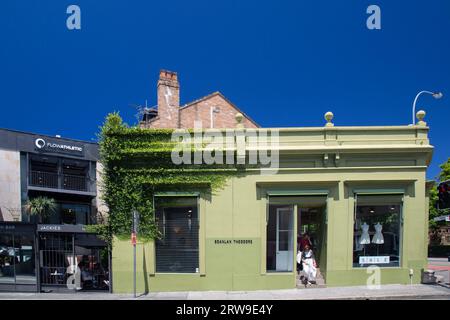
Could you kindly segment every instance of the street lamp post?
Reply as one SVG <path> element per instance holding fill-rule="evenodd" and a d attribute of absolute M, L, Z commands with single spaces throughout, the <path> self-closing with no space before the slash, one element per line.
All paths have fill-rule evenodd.
<path fill-rule="evenodd" d="M 424 91 L 420 91 L 416 96 L 413 103 L 412 122 L 413 125 L 415 125 L 415 123 L 416 103 L 420 95 L 424 94 L 428 94 L 432 95 L 435 99 L 439 99 L 443 97 L 443 94 L 440 92 L 434 92 L 423 90 Z"/>

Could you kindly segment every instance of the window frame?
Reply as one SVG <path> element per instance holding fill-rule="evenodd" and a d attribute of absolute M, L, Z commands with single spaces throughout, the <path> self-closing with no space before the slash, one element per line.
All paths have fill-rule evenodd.
<path fill-rule="evenodd" d="M 155 198 L 169 198 L 171 197 L 179 199 L 182 198 L 195 198 L 196 207 L 197 211 L 198 233 L 198 261 L 197 268 L 198 272 L 165 272 L 157 271 L 156 263 L 157 257 L 156 246 L 157 248 L 157 243 L 156 238 L 153 242 L 153 255 L 154 259 L 153 264 L 153 269 L 151 274 L 156 275 L 168 275 L 172 274 L 177 275 L 205 275 L 202 266 L 202 257 L 203 253 L 202 242 L 201 209 L 200 202 L 200 192 L 165 192 L 163 193 L 155 193 L 153 196 L 153 206 L 155 210 L 155 214 L 153 216 L 154 221 L 156 222 L 156 213 Z M 165 222 L 163 228 L 165 233 Z M 165 219 L 165 214 L 163 214 L 163 219 Z"/>
<path fill-rule="evenodd" d="M 403 268 L 403 253 L 404 221 L 405 189 L 355 189 L 352 191 L 353 199 L 352 222 L 352 231 L 351 254 L 351 258 L 350 265 L 352 270 L 362 270 L 370 266 L 370 264 L 365 265 L 361 266 L 355 266 L 353 258 L 355 243 L 355 230 L 356 216 L 358 204 L 357 197 L 358 199 L 358 195 L 363 196 L 381 196 L 383 195 L 396 196 L 394 195 L 401 196 L 400 210 L 399 215 L 399 246 L 398 253 L 399 259 L 398 266 L 383 266 L 379 264 L 373 264 L 382 269 L 399 269 Z"/>

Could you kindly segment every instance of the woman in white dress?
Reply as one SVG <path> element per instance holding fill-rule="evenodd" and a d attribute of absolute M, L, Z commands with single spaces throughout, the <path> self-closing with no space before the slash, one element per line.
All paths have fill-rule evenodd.
<path fill-rule="evenodd" d="M 317 267 L 316 262 L 313 251 L 311 249 L 309 245 L 305 245 L 304 250 L 302 253 L 302 259 L 303 271 L 306 277 L 306 284 L 311 286 L 311 282 L 315 282 L 317 273 Z"/>

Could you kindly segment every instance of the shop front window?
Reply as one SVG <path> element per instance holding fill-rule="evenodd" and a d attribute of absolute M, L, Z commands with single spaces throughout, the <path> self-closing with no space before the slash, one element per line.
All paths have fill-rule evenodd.
<path fill-rule="evenodd" d="M 0 283 L 14 283 L 15 279 L 14 269 L 15 259 L 15 253 L 13 241 L 13 235 L 8 233 L 4 234 L 0 234 Z"/>
<path fill-rule="evenodd" d="M 156 272 L 167 273 L 195 273 L 199 271 L 199 224 L 197 202 L 197 197 L 158 197 L 155 203 L 156 211 L 156 221 L 160 234 L 160 238 L 156 240 Z"/>
<path fill-rule="evenodd" d="M 15 255 L 15 265 L 16 283 L 25 284 L 34 284 L 36 281 L 36 275 L 34 249 L 34 234 L 18 234 L 16 233 L 14 237 Z"/>
<path fill-rule="evenodd" d="M 372 265 L 376 265 L 380 267 L 396 267 L 400 266 L 401 226 L 402 196 L 398 195 L 356 195 L 355 217 L 354 226 L 353 267 L 366 267 Z"/>
<path fill-rule="evenodd" d="M 4 234 L 0 234 L 0 283 L 23 284 L 36 284 L 36 275 L 34 249 L 34 233 L 6 233 Z"/>

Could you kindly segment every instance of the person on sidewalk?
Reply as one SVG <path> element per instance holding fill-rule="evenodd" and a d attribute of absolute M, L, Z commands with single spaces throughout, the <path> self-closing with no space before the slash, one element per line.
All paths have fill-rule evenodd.
<path fill-rule="evenodd" d="M 311 285 L 311 284 L 316 282 L 317 268 L 317 266 L 314 254 L 309 244 L 306 244 L 303 251 L 302 252 L 302 259 L 303 271 L 305 275 L 304 282 L 305 286 Z"/>

